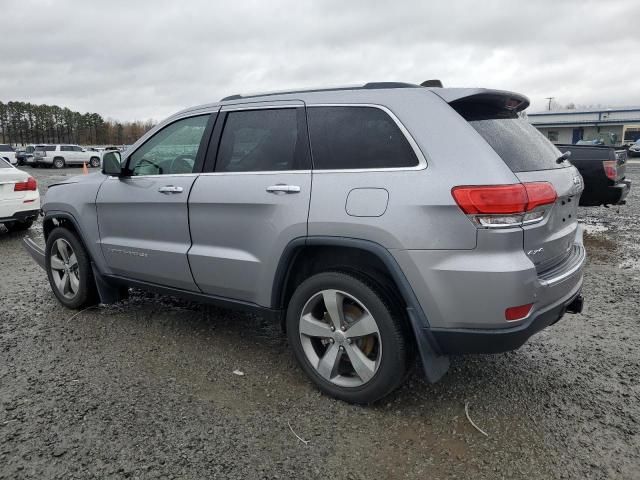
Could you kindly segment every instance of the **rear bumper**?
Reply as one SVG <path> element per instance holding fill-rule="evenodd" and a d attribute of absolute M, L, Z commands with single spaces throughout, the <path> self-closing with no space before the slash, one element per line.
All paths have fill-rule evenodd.
<path fill-rule="evenodd" d="M 563 299 L 557 304 L 537 313 L 526 323 L 513 328 L 496 330 L 497 329 L 477 330 L 466 329 L 452 330 L 431 330 L 432 334 L 436 340 L 442 352 L 446 354 L 497 353 L 509 351 L 517 349 L 521 346 L 534 334 L 559 321 L 567 311 L 571 313 L 579 313 L 582 309 L 583 299 L 580 293 L 581 282 L 576 291 L 567 298 Z"/>
<path fill-rule="evenodd" d="M 629 180 L 622 180 L 619 183 L 601 188 L 585 189 L 580 199 L 580 206 L 618 205 L 623 203 L 630 191 L 631 183 Z"/>
<path fill-rule="evenodd" d="M 23 245 L 31 257 L 44 269 L 45 267 L 45 253 L 43 248 L 41 247 L 30 238 L 26 236 L 23 240 Z"/>
<path fill-rule="evenodd" d="M 10 222 L 15 221 L 21 221 L 34 220 L 38 218 L 39 212 L 39 208 L 34 210 L 28 210 L 20 211 L 16 212 L 9 216 L 3 217 L 0 218 L 0 223 Z"/>

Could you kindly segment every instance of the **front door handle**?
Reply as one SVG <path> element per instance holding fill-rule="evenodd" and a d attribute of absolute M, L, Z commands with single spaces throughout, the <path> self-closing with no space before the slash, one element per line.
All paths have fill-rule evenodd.
<path fill-rule="evenodd" d="M 287 194 L 298 193 L 302 190 L 300 187 L 295 185 L 277 184 L 278 185 L 273 185 L 266 188 L 267 193 L 282 194 Z"/>
<path fill-rule="evenodd" d="M 181 193 L 183 192 L 183 187 L 178 186 L 166 185 L 167 186 L 163 186 L 158 189 L 158 192 L 166 194 L 170 194 Z"/>

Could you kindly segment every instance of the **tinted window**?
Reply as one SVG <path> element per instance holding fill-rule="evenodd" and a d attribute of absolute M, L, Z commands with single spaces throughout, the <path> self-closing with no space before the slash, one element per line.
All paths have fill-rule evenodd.
<path fill-rule="evenodd" d="M 81 147 L 79 146 L 74 146 L 72 147 L 73 151 L 77 152 L 81 152 L 83 151 Z"/>
<path fill-rule="evenodd" d="M 418 165 L 418 160 L 409 142 L 393 119 L 381 109 L 373 107 L 309 107 L 308 112 L 309 131 L 312 149 L 312 156 L 315 169 L 361 169 L 411 167 Z"/>
<path fill-rule="evenodd" d="M 192 173 L 200 143 L 210 115 L 203 115 L 179 120 L 163 128 L 136 150 L 129 158 L 128 168 L 134 176 L 149 175 L 174 174 Z"/>
<path fill-rule="evenodd" d="M 296 170 L 310 169 L 309 162 L 306 135 L 298 130 L 298 116 L 305 114 L 301 108 L 288 108 L 230 112 L 227 117 L 221 139 L 216 162 L 216 171 L 231 172 Z"/>
<path fill-rule="evenodd" d="M 535 128 L 525 120 L 518 118 L 495 118 L 491 119 L 473 120 L 469 122 L 474 128 L 497 153 L 513 172 L 534 171 L 568 167 L 568 162 L 559 164 L 555 161 L 560 155 L 558 149 Z"/>
<path fill-rule="evenodd" d="M 10 152 L 14 151 L 12 147 L 10 145 L 6 144 L 0 144 L 0 152 Z"/>
<path fill-rule="evenodd" d="M 73 147 L 71 146 L 66 146 L 64 145 L 60 147 L 60 151 L 66 152 L 70 152 L 73 151 Z"/>

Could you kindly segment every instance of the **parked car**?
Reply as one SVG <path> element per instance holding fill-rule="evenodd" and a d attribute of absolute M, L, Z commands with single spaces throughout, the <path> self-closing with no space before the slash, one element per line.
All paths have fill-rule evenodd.
<path fill-rule="evenodd" d="M 583 146 L 602 146 L 606 144 L 602 138 L 597 138 L 599 139 L 585 140 L 581 140 L 577 141 L 575 145 Z"/>
<path fill-rule="evenodd" d="M 34 153 L 36 146 L 34 145 L 29 145 L 22 150 L 16 151 L 17 166 L 20 166 L 34 163 Z"/>
<path fill-rule="evenodd" d="M 12 165 L 16 165 L 17 161 L 15 151 L 11 145 L 7 144 L 0 144 L 0 159 L 3 159 Z"/>
<path fill-rule="evenodd" d="M 17 231 L 21 231 L 30 228 L 33 222 L 38 217 L 40 206 L 40 198 L 36 180 L 24 172 L 16 168 L 4 159 L 0 159 L 0 223 L 4 225 L 10 232 Z"/>
<path fill-rule="evenodd" d="M 302 369 L 323 392 L 349 402 L 366 403 L 382 398 L 401 384 L 416 351 L 429 381 L 436 381 L 447 371 L 449 354 L 505 351 L 518 348 L 533 334 L 558 321 L 565 312 L 580 312 L 585 252 L 576 213 L 582 185 L 578 171 L 570 163 L 556 163 L 560 152 L 517 113 L 528 106 L 528 98 L 515 93 L 481 89 L 430 88 L 401 83 L 376 83 L 355 87 L 254 96 L 231 96 L 219 102 L 182 111 L 156 126 L 123 154 L 111 151 L 103 157 L 103 174 L 69 178 L 49 187 L 43 204 L 45 247 L 26 239 L 26 250 L 45 268 L 55 297 L 65 306 L 78 310 L 99 300 L 105 304 L 119 300 L 131 285 L 254 312 L 283 321 L 291 348 Z"/>
<path fill-rule="evenodd" d="M 636 141 L 628 147 L 628 155 L 631 157 L 636 157 L 640 156 L 640 140 Z"/>
<path fill-rule="evenodd" d="M 59 169 L 69 165 L 81 165 L 86 164 L 91 167 L 99 167 L 101 164 L 100 156 L 97 152 L 89 151 L 77 145 L 72 145 L 59 144 L 55 145 L 38 146 L 34 153 L 35 163 L 39 166 L 51 166 Z"/>
<path fill-rule="evenodd" d="M 626 170 L 627 154 L 626 150 L 616 150 L 612 147 L 592 145 L 572 145 L 556 145 L 560 150 L 572 152 L 568 160 L 578 169 L 584 180 L 584 191 L 580 199 L 580 206 L 592 206 L 624 204 L 631 187 L 631 182 L 625 178 Z"/>

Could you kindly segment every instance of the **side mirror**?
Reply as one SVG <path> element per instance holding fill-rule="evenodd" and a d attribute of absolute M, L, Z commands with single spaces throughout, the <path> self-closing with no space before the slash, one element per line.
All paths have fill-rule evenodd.
<path fill-rule="evenodd" d="M 105 152 L 102 158 L 102 172 L 107 175 L 114 176 L 120 176 L 122 171 L 121 161 L 121 157 L 120 152 L 114 151 L 108 151 L 110 152 Z"/>

